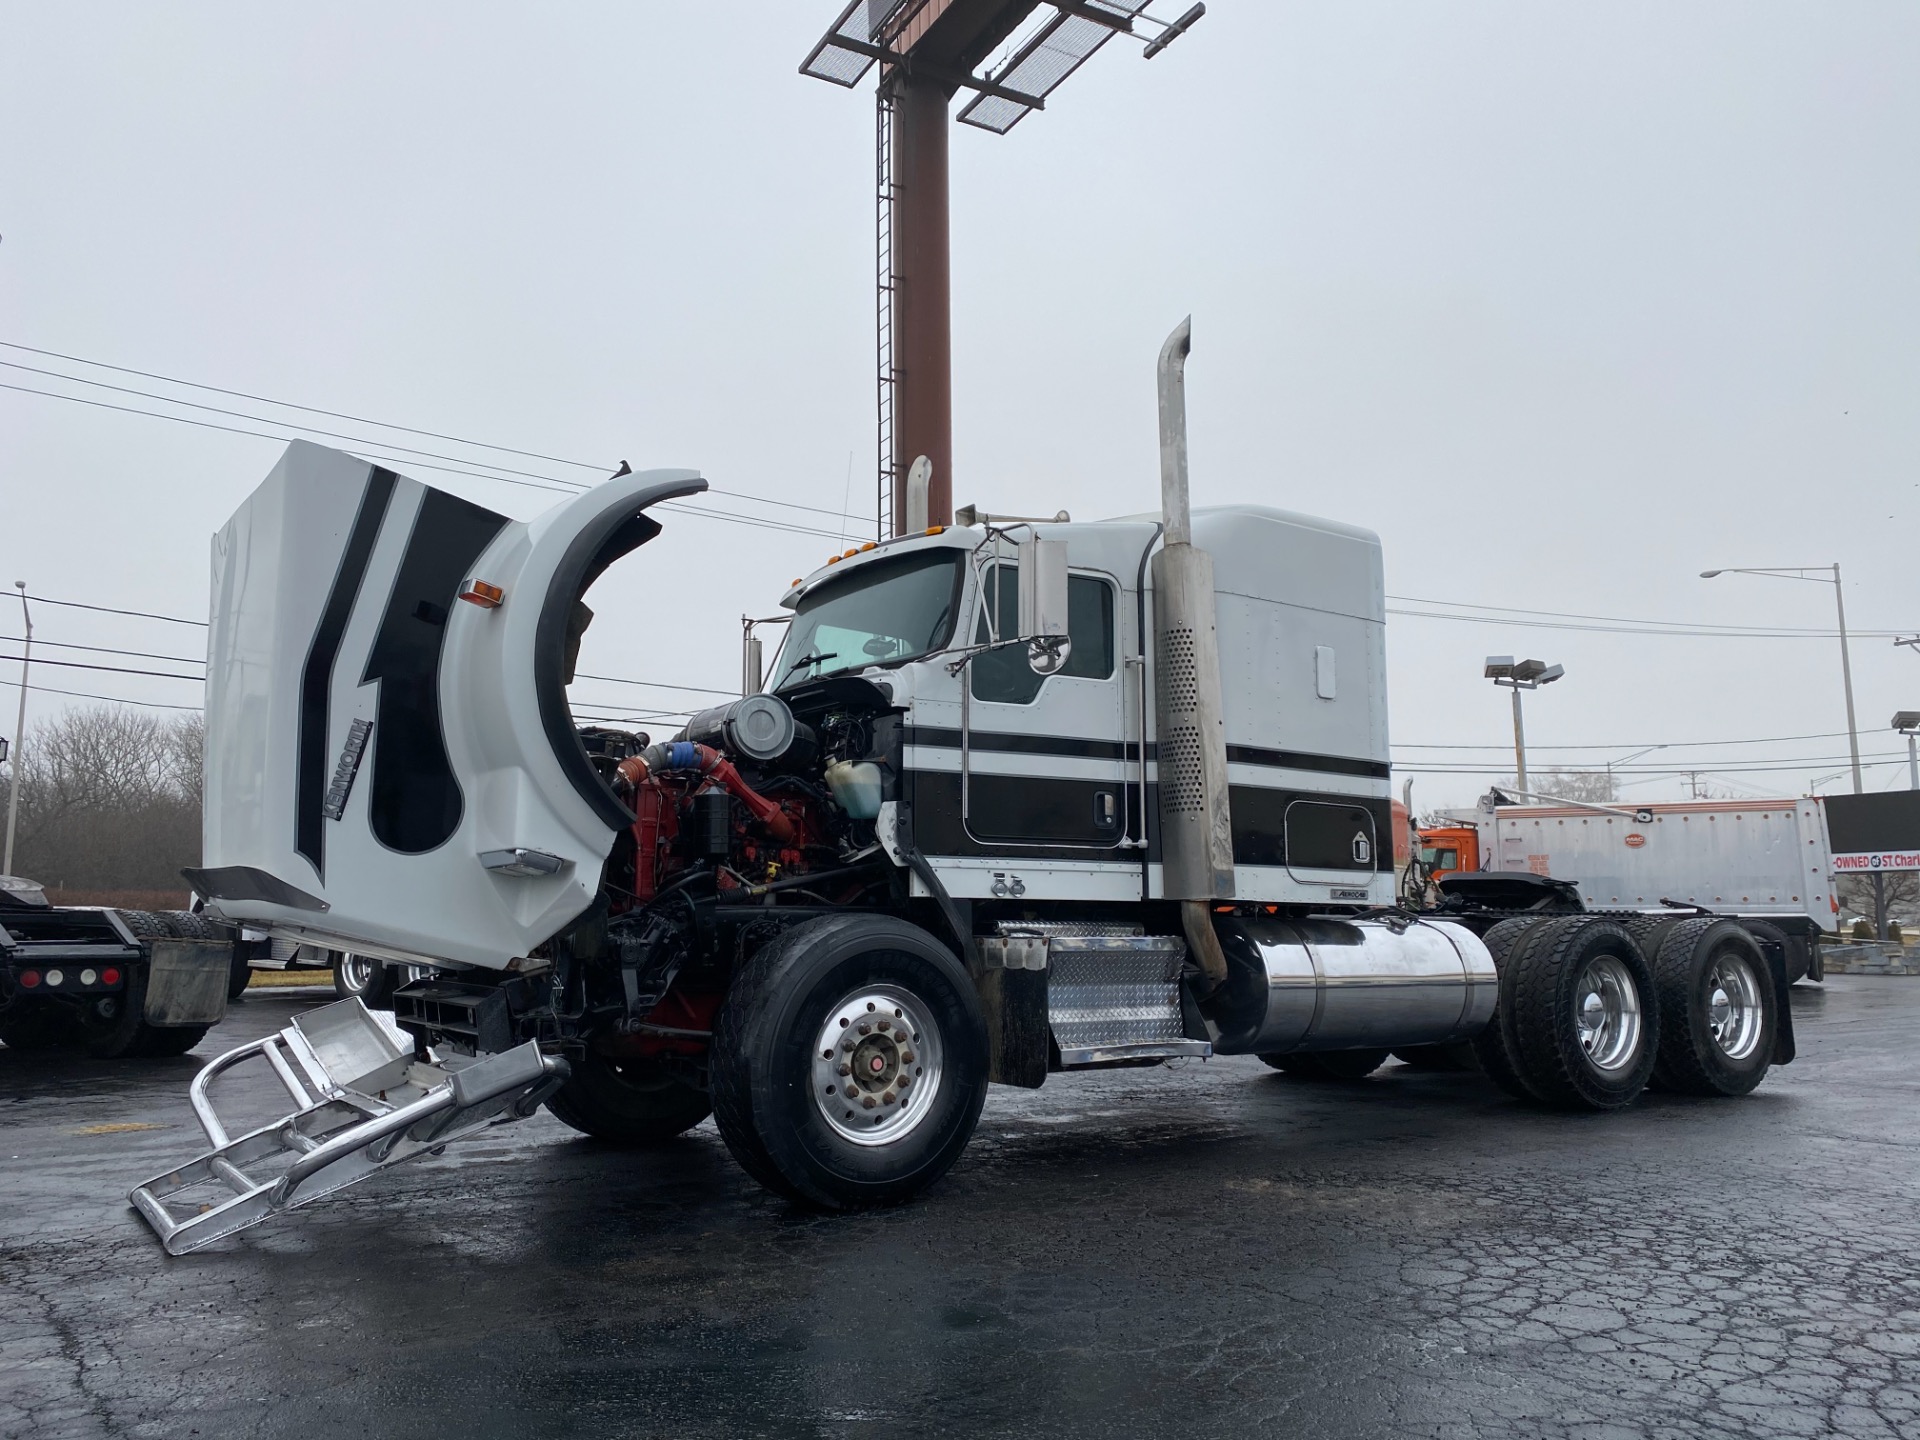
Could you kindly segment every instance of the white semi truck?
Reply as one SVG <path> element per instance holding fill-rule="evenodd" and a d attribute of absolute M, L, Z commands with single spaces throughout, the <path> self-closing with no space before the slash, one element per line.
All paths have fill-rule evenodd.
<path fill-rule="evenodd" d="M 350 998 L 210 1064 L 192 1087 L 210 1152 L 135 1188 L 129 1198 L 176 1254 L 540 1104 L 572 1128 L 621 1143 L 659 1143 L 713 1116 L 725 1144 L 753 1177 L 800 1202 L 840 1210 L 901 1202 L 939 1180 L 968 1144 L 990 1082 L 1036 1088 L 1057 1072 L 1241 1053 L 1319 1079 L 1366 1073 L 1392 1049 L 1472 1045 L 1499 1084 L 1545 1105 L 1627 1106 L 1651 1080 L 1702 1094 L 1743 1094 L 1793 1051 L 1782 966 L 1736 924 L 1715 919 L 1520 913 L 1500 895 L 1421 915 L 1395 906 L 1381 552 L 1376 536 L 1348 525 L 1250 505 L 1188 511 L 1181 326 L 1161 355 L 1162 513 L 1101 521 L 937 526 L 838 554 L 783 596 L 793 619 L 761 692 L 700 714 L 671 739 L 576 725 L 567 695 L 593 583 L 613 562 L 665 541 L 655 506 L 705 487 L 692 471 L 626 473 L 521 524 L 365 462 L 298 442 L 214 541 L 204 865 L 191 881 L 221 915 L 283 939 L 434 968 L 393 995 L 403 1046 Z M 257 1057 L 290 1095 L 285 1118 L 236 1138 L 221 1121 L 211 1088 L 223 1072 Z"/>

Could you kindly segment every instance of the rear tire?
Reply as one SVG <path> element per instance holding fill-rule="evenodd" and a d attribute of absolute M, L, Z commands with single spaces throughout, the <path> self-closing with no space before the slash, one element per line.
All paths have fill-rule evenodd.
<path fill-rule="evenodd" d="M 1516 1044 L 1511 1035 L 1511 1017 L 1515 1008 L 1513 981 L 1519 956 L 1554 920 L 1527 917 L 1501 921 L 1483 936 L 1496 968 L 1497 996 L 1494 1013 L 1472 1043 L 1481 1068 L 1504 1092 L 1519 1100 L 1537 1102 L 1539 1098 L 1524 1076 Z"/>
<path fill-rule="evenodd" d="M 772 1190 L 821 1209 L 848 1210 L 904 1203 L 940 1179 L 963 1152 L 977 1121 L 987 1090 L 988 1045 L 985 1023 L 975 986 L 955 956 L 925 931 L 895 918 L 856 913 L 797 924 L 762 947 L 736 976 L 716 1022 L 710 1065 L 714 1118 L 729 1149 L 750 1175 Z"/>
<path fill-rule="evenodd" d="M 18 998 L 0 1012 L 0 1043 L 11 1049 L 23 1051 L 46 1051 L 70 1045 L 76 1039 L 76 1022 L 74 1012 L 66 1006 L 42 1000 Z"/>
<path fill-rule="evenodd" d="M 591 1052 L 573 1062 L 570 1078 L 545 1103 L 548 1110 L 566 1126 L 609 1143 L 635 1146 L 657 1144 L 674 1138 L 704 1121 L 713 1109 L 706 1093 L 665 1071 L 655 1062 L 643 1059 L 622 1059 Z"/>
<path fill-rule="evenodd" d="M 392 1010 L 393 996 L 401 981 L 397 967 L 389 965 L 377 958 L 349 952 L 333 952 L 332 979 L 336 994 L 342 998 L 359 998 L 370 1009 Z"/>
<path fill-rule="evenodd" d="M 1659 1044 L 1660 1004 L 1650 965 L 1630 934 L 1617 922 L 1595 917 L 1582 917 L 1546 926 L 1515 958 L 1510 1038 L 1528 1085 L 1544 1103 L 1566 1109 L 1610 1110 L 1624 1107 L 1638 1097 L 1652 1073 Z"/>
<path fill-rule="evenodd" d="M 1742 1096 L 1756 1087 L 1772 1063 L 1777 1022 L 1773 981 L 1760 944 L 1739 921 L 1702 918 L 1683 921 L 1667 932 L 1653 965 L 1662 1018 L 1655 1069 L 1663 1088 L 1687 1095 Z"/>

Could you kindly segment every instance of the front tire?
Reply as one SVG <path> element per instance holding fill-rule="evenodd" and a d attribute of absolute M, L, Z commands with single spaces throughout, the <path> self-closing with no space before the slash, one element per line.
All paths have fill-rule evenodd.
<path fill-rule="evenodd" d="M 984 1018 L 973 983 L 957 959 L 928 933 L 897 918 L 846 914 L 795 925 L 762 948 L 737 975 L 716 1022 L 710 1068 L 714 1114 L 721 1136 L 745 1170 L 769 1189 L 829 1211 L 903 1204 L 942 1178 L 971 1138 L 987 1089 L 988 1046 Z"/>
<path fill-rule="evenodd" d="M 570 1078 L 546 1101 L 546 1108 L 566 1126 L 600 1140 L 623 1145 L 647 1145 L 665 1142 L 700 1124 L 712 1111 L 708 1094 L 663 1070 L 656 1062 L 638 1058 L 628 1059 L 591 1052 L 573 1062 Z"/>

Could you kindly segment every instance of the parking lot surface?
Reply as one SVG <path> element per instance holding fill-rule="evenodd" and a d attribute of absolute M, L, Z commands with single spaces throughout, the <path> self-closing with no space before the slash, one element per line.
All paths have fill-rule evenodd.
<path fill-rule="evenodd" d="M 202 1148 L 185 1096 L 196 1065 L 322 999 L 251 993 L 193 1055 L 178 1061 L 110 1064 L 0 1052 L 0 1434 L 8 1437 L 757 1436 L 1920 1436 L 1920 1086 L 1914 1081 L 1920 981 L 1846 976 L 1794 992 L 1801 1058 L 1743 1101 L 1649 1097 L 1623 1115 L 1535 1113 L 1476 1076 L 1421 1074 L 1394 1063 L 1356 1086 L 1301 1083 L 1247 1058 L 1057 1077 L 1040 1093 L 994 1089 L 974 1143 L 947 1181 L 896 1212 L 830 1218 L 798 1211 L 745 1179 L 709 1124 L 659 1151 L 621 1151 L 576 1136 L 543 1113 L 181 1259 L 168 1259 L 123 1201 L 127 1188 Z"/>

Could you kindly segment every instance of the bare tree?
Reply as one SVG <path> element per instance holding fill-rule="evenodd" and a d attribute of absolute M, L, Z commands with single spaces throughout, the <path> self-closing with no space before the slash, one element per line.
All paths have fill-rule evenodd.
<path fill-rule="evenodd" d="M 1613 803 L 1619 799 L 1617 784 L 1609 770 L 1556 769 L 1531 772 L 1527 789 L 1533 793 L 1586 803 L 1599 804 Z M 1510 777 L 1497 782 L 1496 788 L 1515 791 L 1520 787 L 1517 779 Z"/>
<path fill-rule="evenodd" d="M 16 868 L 23 874 L 59 888 L 181 889 L 180 868 L 199 863 L 203 726 L 200 715 L 171 720 L 128 708 L 76 709 L 36 726 L 23 750 Z"/>

